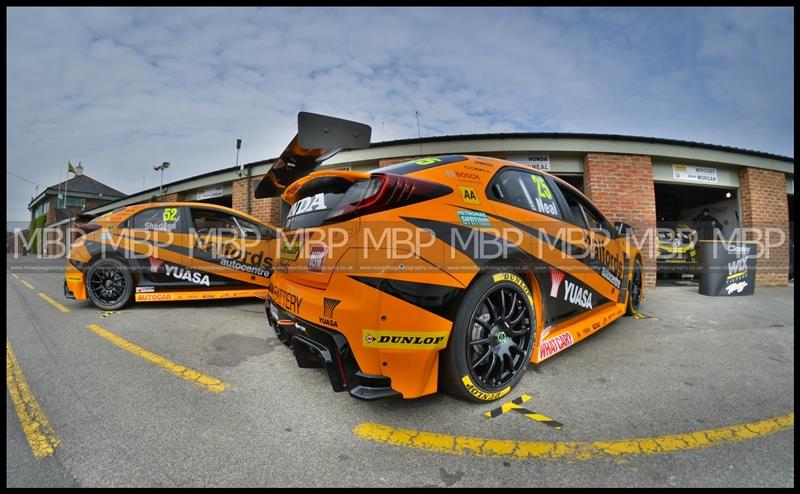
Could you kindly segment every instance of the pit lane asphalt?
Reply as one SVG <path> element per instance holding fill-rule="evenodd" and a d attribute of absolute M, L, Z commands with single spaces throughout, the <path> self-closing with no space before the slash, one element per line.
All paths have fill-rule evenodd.
<path fill-rule="evenodd" d="M 38 262 L 51 270 L 22 269 L 31 259 L 7 260 L 7 337 L 32 390 L 62 443 L 51 457 L 34 459 L 7 392 L 7 486 L 481 486 L 492 487 L 575 486 L 792 486 L 794 482 L 794 429 L 746 441 L 669 454 L 627 457 L 620 461 L 526 460 L 447 455 L 364 440 L 353 434 L 356 425 L 370 423 L 454 435 L 522 441 L 595 441 L 677 434 L 778 417 L 794 411 L 793 287 L 759 288 L 754 296 L 727 299 L 698 296 L 695 286 L 650 289 L 641 311 L 658 319 L 622 319 L 540 365 L 528 369 L 521 383 L 504 399 L 490 405 L 464 403 L 441 394 L 414 400 L 358 401 L 343 393 L 333 393 L 323 370 L 298 368 L 291 354 L 266 325 L 261 300 L 135 304 L 104 318 L 96 308 L 62 297 L 62 261 Z M 92 322 L 158 355 L 229 383 L 225 391 L 216 395 L 116 346 L 86 328 Z M 534 398 L 526 406 L 566 424 L 558 431 L 512 412 L 490 420 L 482 413 L 525 392 Z M 37 294 L 41 291 L 71 310 L 62 314 Z"/>

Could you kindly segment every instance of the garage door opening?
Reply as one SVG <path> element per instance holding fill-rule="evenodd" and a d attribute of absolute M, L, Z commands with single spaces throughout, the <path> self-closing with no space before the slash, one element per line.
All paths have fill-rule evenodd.
<path fill-rule="evenodd" d="M 656 212 L 658 233 L 657 286 L 681 284 L 696 284 L 699 280 L 699 258 L 695 247 L 699 237 L 711 235 L 709 228 L 703 228 L 700 219 L 704 209 L 709 209 L 710 214 L 720 226 L 719 232 L 728 239 L 741 224 L 737 189 L 676 184 L 655 183 Z"/>

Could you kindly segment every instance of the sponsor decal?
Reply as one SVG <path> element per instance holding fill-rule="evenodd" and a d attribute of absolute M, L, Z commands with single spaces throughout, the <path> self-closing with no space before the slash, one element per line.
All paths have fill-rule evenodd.
<path fill-rule="evenodd" d="M 113 237 L 112 233 L 104 232 L 100 235 L 101 240 L 111 240 Z"/>
<path fill-rule="evenodd" d="M 554 327 L 553 325 L 549 326 L 548 326 L 542 329 L 540 336 L 540 340 L 541 338 L 542 340 L 551 332 Z"/>
<path fill-rule="evenodd" d="M 290 218 L 298 214 L 303 214 L 309 212 L 317 211 L 327 209 L 325 202 L 325 194 L 323 191 L 312 196 L 306 197 L 298 201 L 292 205 L 286 216 Z"/>
<path fill-rule="evenodd" d="M 322 273 L 323 271 L 323 263 L 328 251 L 328 247 L 326 246 L 316 245 L 311 248 L 309 255 L 307 268 L 309 272 Z"/>
<path fill-rule="evenodd" d="M 303 238 L 298 238 L 292 241 L 286 241 L 281 243 L 280 251 L 280 255 L 281 259 L 291 260 L 292 261 L 297 260 L 301 249 Z"/>
<path fill-rule="evenodd" d="M 731 284 L 725 287 L 727 294 L 737 293 L 741 293 L 748 284 L 746 280 L 744 280 L 739 282 Z"/>
<path fill-rule="evenodd" d="M 155 287 L 151 286 L 137 286 L 135 291 L 137 292 L 135 293 L 151 293 L 155 291 Z"/>
<path fill-rule="evenodd" d="M 414 350 L 423 350 L 442 349 L 446 347 L 449 332 L 415 332 L 383 331 L 363 330 L 362 335 L 362 342 L 363 346 L 371 348 L 397 349 Z"/>
<path fill-rule="evenodd" d="M 474 189 L 475 188 L 464 186 L 459 186 L 461 193 L 461 197 L 463 202 L 469 204 L 480 204 L 480 202 Z"/>
<path fill-rule="evenodd" d="M 174 277 L 176 279 L 188 281 L 192 283 L 198 284 L 206 286 L 210 286 L 209 276 L 206 273 L 205 275 L 199 272 L 190 270 L 190 269 L 169 264 L 166 264 L 165 271 L 166 275 Z"/>
<path fill-rule="evenodd" d="M 545 359 L 555 354 L 572 345 L 574 341 L 571 333 L 566 332 L 542 342 L 539 351 L 539 360 Z"/>
<path fill-rule="evenodd" d="M 558 291 L 563 280 L 564 280 L 565 274 L 557 269 L 551 267 L 550 270 L 551 279 L 551 283 L 550 296 L 554 298 L 558 298 Z"/>
<path fill-rule="evenodd" d="M 727 253 L 732 254 L 739 256 L 748 256 L 750 252 L 750 246 L 746 245 L 726 245 L 726 249 Z"/>
<path fill-rule="evenodd" d="M 136 294 L 136 301 L 168 301 L 173 300 L 173 294 L 169 293 L 147 293 L 143 294 Z"/>
<path fill-rule="evenodd" d="M 727 263 L 729 275 L 727 277 L 727 281 L 747 275 L 747 258 L 742 258 L 731 262 Z"/>
<path fill-rule="evenodd" d="M 574 305 L 577 305 L 585 309 L 593 309 L 591 293 L 589 290 L 567 280 L 564 283 L 565 287 L 564 294 L 564 300 Z"/>
<path fill-rule="evenodd" d="M 468 226 L 489 227 L 492 225 L 489 221 L 488 217 L 485 213 L 481 212 L 473 211 L 457 211 L 457 216 L 458 214 L 460 220 L 463 225 Z"/>
<path fill-rule="evenodd" d="M 290 312 L 297 314 L 299 313 L 303 298 L 277 287 L 273 283 L 270 288 L 272 299 L 281 307 Z"/>
<path fill-rule="evenodd" d="M 491 171 L 491 165 L 483 163 L 479 162 L 475 162 L 477 163 L 475 164 L 480 166 L 469 165 L 469 164 L 464 165 L 464 168 L 467 169 L 484 173 L 487 173 Z M 488 165 L 490 168 L 483 167 L 485 166 L 483 165 Z"/>
<path fill-rule="evenodd" d="M 587 245 L 589 246 L 590 258 L 595 259 L 608 268 L 608 277 L 601 271 L 601 276 L 611 283 L 617 288 L 619 288 L 623 270 L 623 261 L 612 252 L 606 249 L 606 241 L 597 238 L 587 239 Z"/>
<path fill-rule="evenodd" d="M 199 291 L 177 292 L 135 293 L 135 301 L 140 302 L 175 301 L 209 299 L 239 298 L 250 297 L 255 297 L 264 298 L 266 289 L 249 289 L 246 290 Z"/>
<path fill-rule="evenodd" d="M 212 259 L 200 259 L 212 262 L 216 261 L 221 265 L 228 268 L 245 272 L 268 278 L 271 276 L 273 269 L 273 261 L 272 257 L 266 256 L 263 251 L 254 252 L 245 250 L 241 247 L 237 241 L 218 240 L 216 237 L 208 237 L 204 240 L 195 235 L 193 247 L 212 255 Z"/>
<path fill-rule="evenodd" d="M 495 283 L 503 281 L 510 281 L 516 284 L 523 290 L 527 297 L 532 307 L 533 306 L 533 302 L 531 293 L 527 286 L 522 279 L 515 275 L 511 273 L 499 273 L 492 276 Z"/>
<path fill-rule="evenodd" d="M 480 181 L 481 177 L 475 173 L 463 171 L 455 170 L 454 173 L 455 177 L 463 180 L 472 181 Z"/>
<path fill-rule="evenodd" d="M 159 273 L 165 262 L 164 260 L 159 259 L 152 257 L 148 257 L 150 272 L 157 273 Z"/>
<path fill-rule="evenodd" d="M 615 288 L 619 289 L 621 284 L 621 280 L 611 272 L 607 266 L 602 266 L 600 275 L 615 287 Z"/>
<path fill-rule="evenodd" d="M 319 318 L 320 323 L 333 327 L 338 327 L 337 321 L 333 319 L 334 315 L 334 311 L 336 307 L 340 304 L 340 300 L 328 298 L 323 298 L 323 316 Z"/>
<path fill-rule="evenodd" d="M 595 330 L 601 327 L 601 323 L 600 322 L 596 322 L 592 324 L 592 330 Z"/>
<path fill-rule="evenodd" d="M 470 394 L 483 401 L 492 401 L 502 397 L 509 393 L 511 389 L 510 385 L 498 392 L 490 393 L 483 392 L 474 385 L 468 375 L 462 376 L 462 382 Z"/>
<path fill-rule="evenodd" d="M 280 261 L 278 265 L 275 269 L 276 271 L 284 273 L 288 273 L 289 269 L 289 263 L 286 261 Z"/>
<path fill-rule="evenodd" d="M 268 268 L 264 268 L 260 266 L 241 263 L 235 260 L 227 259 L 224 258 L 220 260 L 220 265 L 232 269 L 268 278 L 271 277 L 272 272 L 271 265 L 271 258 L 267 258 L 269 261 Z"/>
<path fill-rule="evenodd" d="M 68 275 L 70 274 L 66 275 L 66 280 L 69 282 L 79 282 L 83 281 L 83 276 L 79 274 L 75 275 Z"/>

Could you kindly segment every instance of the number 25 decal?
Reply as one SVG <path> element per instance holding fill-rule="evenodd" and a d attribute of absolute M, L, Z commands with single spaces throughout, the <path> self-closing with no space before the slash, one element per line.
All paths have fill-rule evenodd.
<path fill-rule="evenodd" d="M 544 199 L 548 199 L 552 200 L 553 196 L 551 191 L 543 178 L 539 176 L 535 175 L 531 175 L 532 180 L 536 184 L 539 197 Z"/>
<path fill-rule="evenodd" d="M 168 222 L 175 222 L 177 219 L 177 208 L 165 208 L 163 214 L 163 221 Z"/>

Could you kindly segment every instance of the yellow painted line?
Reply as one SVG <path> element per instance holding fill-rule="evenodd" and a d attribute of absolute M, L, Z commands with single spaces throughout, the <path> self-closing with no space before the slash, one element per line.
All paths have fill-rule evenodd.
<path fill-rule="evenodd" d="M 36 288 L 35 287 L 26 281 L 18 278 L 20 282 L 28 288 L 32 290 Z"/>
<path fill-rule="evenodd" d="M 170 372 L 179 377 L 195 384 L 215 393 L 219 393 L 225 390 L 229 385 L 213 377 L 203 374 L 198 371 L 192 369 L 178 364 L 168 359 L 155 354 L 136 345 L 116 335 L 96 324 L 91 324 L 85 327 L 119 347 L 132 353 Z"/>
<path fill-rule="evenodd" d="M 43 293 L 39 292 L 38 295 L 53 306 L 58 310 L 63 313 L 67 313 L 70 312 L 70 309 L 57 302 L 47 295 Z"/>
<path fill-rule="evenodd" d="M 7 340 L 7 387 L 21 424 L 23 432 L 32 450 L 34 457 L 42 458 L 53 454 L 55 448 L 61 444 L 51 427 L 48 420 L 30 389 L 8 339 Z"/>
<path fill-rule="evenodd" d="M 587 442 L 538 442 L 480 438 L 457 436 L 399 428 L 373 423 L 361 423 L 352 430 L 359 438 L 392 445 L 448 454 L 519 459 L 545 459 L 589 460 L 670 453 L 716 446 L 758 438 L 793 428 L 794 424 L 794 412 L 755 422 L 680 434 L 622 440 Z"/>
<path fill-rule="evenodd" d="M 16 279 L 19 279 L 18 275 L 17 275 L 13 273 L 10 275 Z"/>

